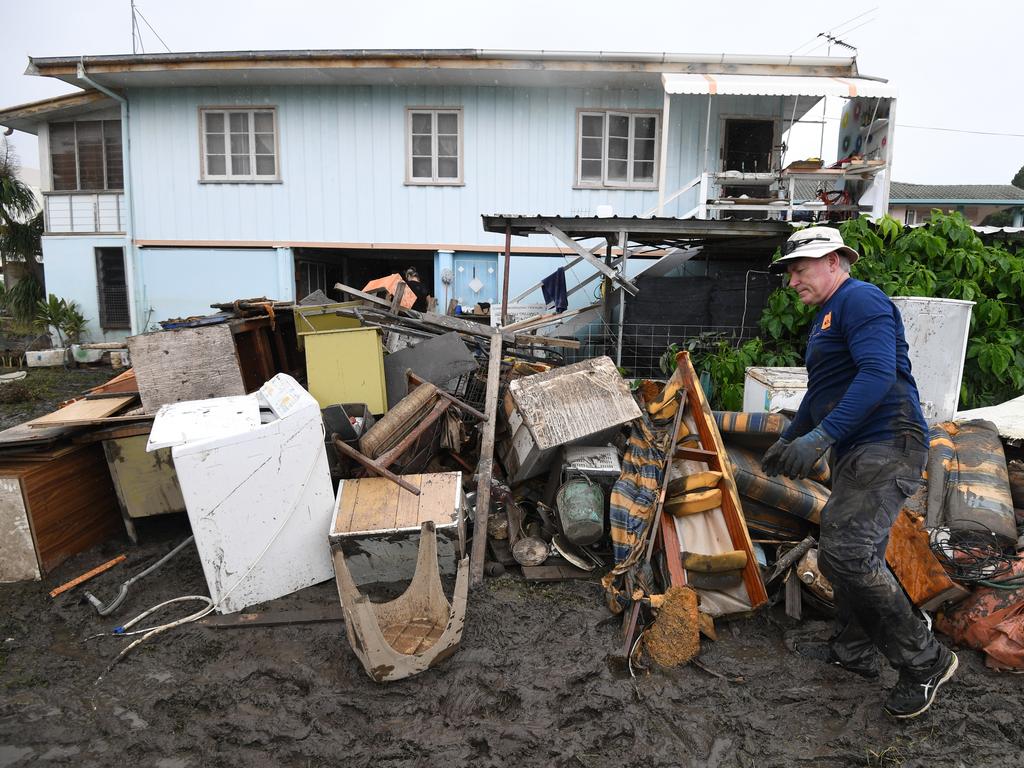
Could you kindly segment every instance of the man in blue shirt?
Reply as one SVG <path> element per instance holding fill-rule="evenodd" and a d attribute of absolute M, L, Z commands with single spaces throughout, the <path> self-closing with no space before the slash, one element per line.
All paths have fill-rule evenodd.
<path fill-rule="evenodd" d="M 830 499 L 821 513 L 819 564 L 834 588 L 838 627 L 830 642 L 830 660 L 865 677 L 876 678 L 878 650 L 899 673 L 899 681 L 886 701 L 885 710 L 896 718 L 914 718 L 929 708 L 940 685 L 952 677 L 958 665 L 957 656 L 939 643 L 918 616 L 884 561 L 890 529 L 905 500 L 920 487 L 927 458 L 927 430 L 909 360 L 902 319 L 893 302 L 876 286 L 851 278 L 848 271 L 859 255 L 845 244 L 838 229 L 815 226 L 791 235 L 780 257 L 770 266 L 774 273 L 789 273 L 789 283 L 803 303 L 820 307 L 809 336 L 805 358 L 809 388 L 790 426 L 764 456 L 763 467 L 768 474 L 804 478 L 823 455 L 833 449 L 835 462 Z"/>

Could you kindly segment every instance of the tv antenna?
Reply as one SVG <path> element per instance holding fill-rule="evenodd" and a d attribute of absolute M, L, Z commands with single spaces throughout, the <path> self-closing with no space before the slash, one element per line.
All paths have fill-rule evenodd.
<path fill-rule="evenodd" d="M 136 6 L 135 0 L 130 0 L 131 18 L 132 53 L 136 55 L 141 47 L 141 53 L 145 53 L 141 30 L 137 19 L 141 19 L 153 34 L 170 54 L 171 49 L 142 13 Z"/>

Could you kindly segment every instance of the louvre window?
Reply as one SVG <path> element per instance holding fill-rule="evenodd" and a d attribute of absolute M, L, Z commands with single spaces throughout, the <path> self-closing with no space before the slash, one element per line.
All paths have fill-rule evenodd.
<path fill-rule="evenodd" d="M 49 137 L 52 190 L 57 191 L 102 191 L 123 189 L 123 169 L 121 125 L 119 120 L 56 122 L 49 126 Z"/>

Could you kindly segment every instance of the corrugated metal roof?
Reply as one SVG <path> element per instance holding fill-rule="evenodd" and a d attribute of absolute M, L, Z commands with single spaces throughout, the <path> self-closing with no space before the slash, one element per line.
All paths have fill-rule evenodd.
<path fill-rule="evenodd" d="M 847 77 L 792 75 L 701 74 L 685 73 L 667 73 L 662 75 L 663 84 L 667 93 L 674 94 L 719 95 L 766 95 L 822 97 L 826 96 L 896 98 L 896 88 L 887 82 L 859 77 Z"/>
<path fill-rule="evenodd" d="M 890 202 L 912 201 L 938 202 L 989 201 L 995 203 L 1010 201 L 1020 201 L 1024 204 L 1024 190 L 1009 184 L 999 185 L 984 185 L 966 184 L 944 185 L 915 184 L 892 181 L 890 191 Z"/>

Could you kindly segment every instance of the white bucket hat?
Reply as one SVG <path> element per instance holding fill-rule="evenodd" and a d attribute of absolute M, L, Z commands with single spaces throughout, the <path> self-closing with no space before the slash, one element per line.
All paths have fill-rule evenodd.
<path fill-rule="evenodd" d="M 802 258 L 819 258 L 835 252 L 847 257 L 851 265 L 858 260 L 859 254 L 845 244 L 839 230 L 833 227 L 815 226 L 799 230 L 790 236 L 782 248 L 782 255 L 770 265 L 769 270 L 777 274 L 785 272 L 789 263 Z"/>

